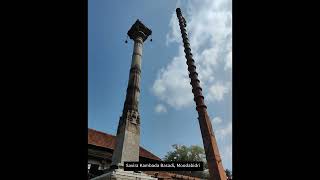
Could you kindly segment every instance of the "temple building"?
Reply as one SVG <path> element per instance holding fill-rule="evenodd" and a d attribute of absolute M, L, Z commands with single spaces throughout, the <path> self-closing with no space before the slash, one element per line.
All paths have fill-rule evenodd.
<path fill-rule="evenodd" d="M 88 179 L 91 179 L 100 175 L 101 175 L 110 168 L 112 160 L 112 156 L 116 143 L 116 136 L 92 129 L 88 128 L 88 133 Z M 199 178 L 176 174 L 174 173 L 159 171 L 160 172 L 152 171 L 144 171 L 144 173 L 159 179 L 159 180 L 178 179 L 200 180 Z M 144 148 L 140 146 L 139 153 L 139 161 L 143 162 L 144 161 L 161 161 L 160 158 Z"/>
<path fill-rule="evenodd" d="M 114 151 L 116 144 L 116 137 L 113 135 L 109 134 L 89 128 L 88 131 L 88 167 L 89 173 L 97 173 L 97 170 L 101 171 L 110 168 L 110 167 L 112 160 L 112 155 Z M 147 150 L 140 146 L 139 153 L 139 161 L 143 162 L 144 161 L 161 161 L 161 159 Z"/>

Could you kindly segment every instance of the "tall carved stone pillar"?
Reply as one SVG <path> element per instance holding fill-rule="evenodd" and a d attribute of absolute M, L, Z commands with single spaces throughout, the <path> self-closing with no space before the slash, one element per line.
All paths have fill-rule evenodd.
<path fill-rule="evenodd" d="M 151 30 L 146 27 L 138 20 L 137 20 L 128 32 L 128 35 L 134 42 L 133 52 L 128 84 L 127 88 L 126 99 L 124 105 L 123 111 L 119 121 L 116 137 L 117 141 L 115 149 L 113 153 L 112 162 L 112 167 L 122 167 L 124 161 L 139 161 L 140 129 L 140 117 L 138 108 L 139 106 L 140 86 L 141 70 L 141 63 L 143 42 L 152 34 Z"/>

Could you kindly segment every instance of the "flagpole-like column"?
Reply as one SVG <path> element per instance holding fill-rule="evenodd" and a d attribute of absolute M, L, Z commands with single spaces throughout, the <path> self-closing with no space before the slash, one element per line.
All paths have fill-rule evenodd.
<path fill-rule="evenodd" d="M 185 56 L 187 60 L 188 69 L 189 73 L 189 76 L 191 80 L 190 84 L 192 85 L 192 91 L 194 95 L 194 100 L 196 103 L 196 109 L 198 113 L 198 118 L 200 126 L 204 147 L 210 175 L 210 179 L 215 180 L 227 180 L 226 174 L 223 167 L 215 136 L 212 127 L 210 119 L 207 112 L 207 108 L 204 102 L 204 97 L 202 94 L 202 89 L 200 86 L 200 82 L 198 78 L 198 74 L 196 71 L 196 67 L 194 63 L 195 62 L 192 56 L 190 45 L 187 35 L 185 27 L 186 27 L 186 22 L 183 16 L 182 17 L 181 9 L 177 7 L 176 11 L 182 36 L 184 47 Z"/>
<path fill-rule="evenodd" d="M 124 105 L 122 115 L 120 118 L 118 126 L 116 140 L 117 138 L 116 146 L 112 158 L 112 168 L 122 167 L 124 161 L 139 161 L 140 135 L 140 117 L 138 108 L 139 104 L 140 89 L 141 67 L 142 54 L 143 42 L 151 35 L 152 31 L 145 26 L 138 20 L 137 20 L 130 29 L 127 34 L 134 42 L 133 52 L 129 77 L 125 102 Z"/>

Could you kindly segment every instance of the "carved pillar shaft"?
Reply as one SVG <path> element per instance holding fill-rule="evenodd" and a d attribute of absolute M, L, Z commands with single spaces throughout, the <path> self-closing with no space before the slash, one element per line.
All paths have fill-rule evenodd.
<path fill-rule="evenodd" d="M 124 161 L 139 161 L 140 135 L 140 117 L 138 108 L 139 104 L 140 89 L 141 67 L 142 51 L 143 43 L 151 34 L 151 30 L 145 27 L 138 19 L 132 26 L 128 32 L 128 35 L 134 42 L 133 52 L 131 64 L 127 89 L 126 97 L 123 110 L 122 115 L 119 120 L 116 140 L 117 138 L 116 146 L 113 153 L 112 160 L 112 168 L 122 167 Z"/>
<path fill-rule="evenodd" d="M 200 86 L 200 81 L 198 78 L 198 74 L 196 71 L 196 67 L 194 63 L 195 62 L 192 55 L 189 41 L 185 27 L 186 27 L 186 22 L 181 12 L 180 8 L 177 8 L 176 11 L 182 36 L 184 47 L 185 56 L 187 60 L 189 75 L 191 81 L 190 83 L 192 87 L 192 91 L 194 95 L 194 100 L 196 104 L 196 109 L 198 113 L 198 118 L 200 126 L 203 142 L 209 169 L 210 179 L 215 180 L 227 180 L 227 179 L 222 163 L 218 147 L 212 128 L 211 122 L 207 112 L 207 107 L 204 102 L 204 97 L 202 94 L 202 89 Z"/>
<path fill-rule="evenodd" d="M 140 86 L 141 68 L 142 50 L 143 44 L 143 40 L 141 37 L 137 37 L 134 42 L 133 52 L 131 65 L 127 90 L 127 93 L 124 108 L 124 113 L 128 110 L 133 110 L 138 111 L 139 100 L 140 94 Z"/>

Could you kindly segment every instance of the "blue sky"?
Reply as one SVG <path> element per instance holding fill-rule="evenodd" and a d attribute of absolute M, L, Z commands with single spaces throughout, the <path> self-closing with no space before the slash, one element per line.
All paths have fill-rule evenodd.
<path fill-rule="evenodd" d="M 152 30 L 152 43 L 148 40 L 144 43 L 142 60 L 141 89 L 140 104 L 139 108 L 141 119 L 141 134 L 140 141 L 141 145 L 161 158 L 171 149 L 171 144 L 196 145 L 203 146 L 199 125 L 186 64 L 178 22 L 175 12 L 176 7 L 180 7 L 187 21 L 187 29 L 193 54 L 195 59 L 209 114 L 211 118 L 225 168 L 232 169 L 232 103 L 231 99 L 232 91 L 231 81 L 232 59 L 231 4 L 231 0 L 195 1 L 188 0 L 184 1 L 165 0 L 161 1 L 144 0 L 134 1 L 89 0 L 88 7 L 88 76 L 88 109 L 88 127 L 115 135 L 120 115 L 121 114 L 125 98 L 133 46 L 133 42 L 129 38 L 127 44 L 124 43 L 127 31 L 138 18 Z"/>

